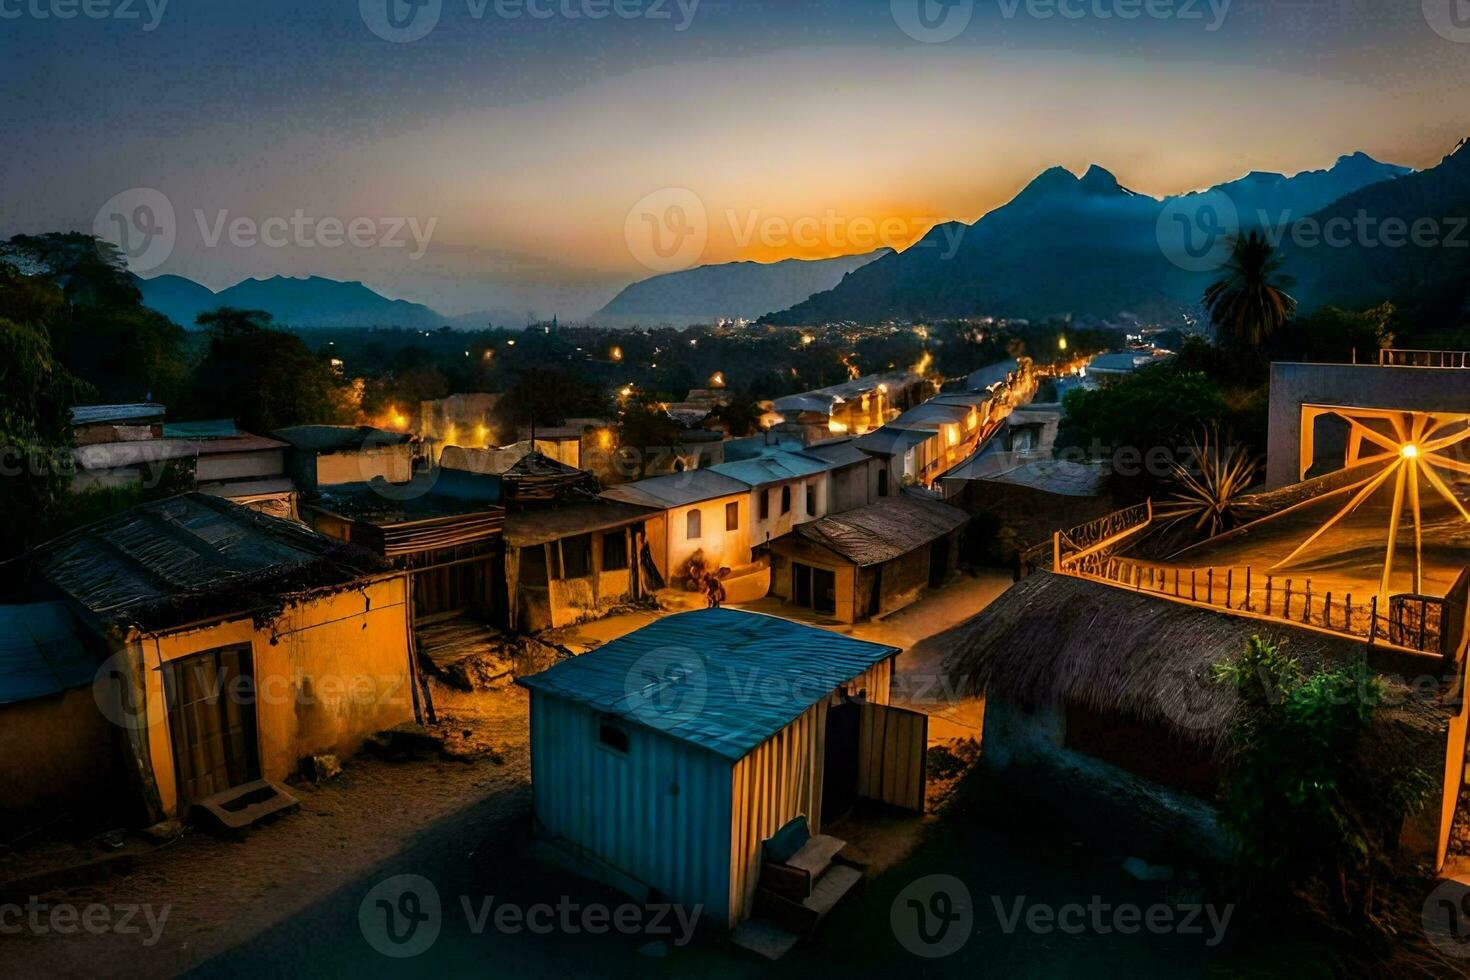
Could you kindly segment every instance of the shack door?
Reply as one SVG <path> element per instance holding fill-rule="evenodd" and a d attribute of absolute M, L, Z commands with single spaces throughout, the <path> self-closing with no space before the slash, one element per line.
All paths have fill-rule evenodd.
<path fill-rule="evenodd" d="M 820 827 L 824 827 L 849 811 L 857 799 L 860 764 L 861 706 L 858 702 L 849 701 L 828 707 L 826 719 Z"/>
<path fill-rule="evenodd" d="M 259 778 L 255 709 L 250 646 L 240 645 L 216 649 L 169 663 L 162 669 L 181 814 L 190 803 L 227 789 Z"/>
<path fill-rule="evenodd" d="M 885 705 L 862 702 L 859 761 L 858 794 L 866 798 L 919 812 L 924 811 L 927 741 L 927 716 L 921 713 Z"/>

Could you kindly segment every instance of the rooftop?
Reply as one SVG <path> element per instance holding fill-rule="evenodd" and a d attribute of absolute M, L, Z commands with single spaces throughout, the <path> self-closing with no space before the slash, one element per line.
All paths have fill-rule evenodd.
<path fill-rule="evenodd" d="M 647 519 L 653 513 L 649 508 L 615 500 L 592 498 L 592 499 L 540 504 L 510 511 L 505 517 L 504 534 L 506 543 L 514 547 L 527 547 L 576 535 L 613 529 Z"/>
<path fill-rule="evenodd" d="M 828 470 L 830 466 L 826 462 L 804 454 L 777 449 L 767 449 L 754 458 L 726 462 L 707 468 L 712 472 L 721 474 L 753 487 L 819 474 Z"/>
<path fill-rule="evenodd" d="M 537 675 L 520 678 L 517 682 L 534 691 L 556 696 L 700 747 L 733 761 L 740 759 L 844 683 L 900 652 L 898 648 L 857 640 L 835 633 L 769 616 L 728 609 L 709 609 L 669 616 Z"/>
<path fill-rule="evenodd" d="M 221 616 L 250 613 L 278 607 L 287 595 L 344 585 L 380 569 L 375 560 L 366 553 L 313 532 L 293 522 L 270 517 L 206 493 L 191 493 L 139 505 L 61 536 L 15 561 L 22 569 L 69 595 L 105 624 L 154 630 Z"/>
<path fill-rule="evenodd" d="M 278 429 L 272 434 L 299 450 L 316 453 L 329 453 L 370 449 L 403 444 L 412 440 L 412 434 L 367 426 L 304 425 Z"/>
<path fill-rule="evenodd" d="M 607 488 L 601 495 L 605 498 L 659 508 L 675 507 L 748 492 L 749 488 L 746 484 L 729 476 L 707 469 L 695 469 L 638 481 Z"/>
<path fill-rule="evenodd" d="M 70 421 L 73 426 L 114 423 L 143 424 L 162 421 L 165 415 L 165 406 L 153 403 L 136 403 L 132 404 L 113 404 L 77 406 L 70 409 Z"/>
<path fill-rule="evenodd" d="M 897 496 L 883 498 L 871 505 L 829 516 L 796 526 L 795 533 L 861 566 L 879 564 L 908 553 L 964 525 L 970 519 L 964 511 L 946 504 L 905 493 Z"/>
<path fill-rule="evenodd" d="M 101 659 L 94 653 L 95 639 L 76 618 L 64 602 L 46 602 L 20 605 L 0 605 L 0 705 L 32 700 L 91 684 Z"/>

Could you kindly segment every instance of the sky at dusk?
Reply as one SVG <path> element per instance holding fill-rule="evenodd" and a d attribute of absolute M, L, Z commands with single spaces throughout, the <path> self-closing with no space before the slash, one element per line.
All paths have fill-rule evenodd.
<path fill-rule="evenodd" d="M 572 317 L 592 311 L 626 283 L 653 273 L 628 244 L 630 208 L 671 188 L 695 196 L 708 229 L 702 262 L 824 256 L 906 245 L 938 220 L 975 221 L 1049 166 L 1105 165 L 1127 187 L 1156 196 L 1207 186 L 1254 170 L 1315 170 L 1354 150 L 1415 168 L 1433 165 L 1470 131 L 1470 28 L 1440 19 L 1439 0 L 1156 1 L 1164 17 L 1119 18 L 1129 0 L 1064 0 L 1069 17 L 1044 0 L 978 0 L 969 8 L 928 7 L 930 25 L 964 12 L 970 20 L 953 39 L 928 43 L 902 30 L 904 1 L 533 0 L 542 18 L 512 0 L 419 0 L 422 10 L 394 0 L 398 20 L 385 21 L 387 0 L 226 3 L 213 0 L 86 0 L 100 16 L 57 17 L 83 0 L 0 0 L 0 60 L 6 85 L 0 105 L 0 234 L 92 228 L 103 203 L 142 187 L 160 191 L 174 210 L 175 241 L 165 260 L 144 274 L 179 273 L 219 289 L 248 276 L 313 274 L 362 280 L 387 295 L 426 303 L 445 313 L 511 309 Z M 395 219 L 429 233 L 421 243 L 324 246 L 296 236 L 280 247 L 210 236 L 225 221 L 296 215 L 342 221 Z M 395 41 L 379 35 L 422 29 L 431 10 L 438 18 L 421 38 Z"/>

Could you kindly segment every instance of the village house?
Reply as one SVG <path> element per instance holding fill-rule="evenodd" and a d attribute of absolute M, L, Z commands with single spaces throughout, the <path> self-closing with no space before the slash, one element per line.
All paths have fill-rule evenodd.
<path fill-rule="evenodd" d="M 838 513 L 863 507 L 875 502 L 879 497 L 879 468 L 875 459 L 857 447 L 853 439 L 840 439 L 810 445 L 803 450 L 805 454 L 822 460 L 829 466 L 829 486 L 828 513 Z"/>
<path fill-rule="evenodd" d="M 708 470 L 743 483 L 750 488 L 750 527 L 748 535 L 752 548 L 761 548 L 774 539 L 788 533 L 799 524 L 822 517 L 827 513 L 829 484 L 827 462 L 812 456 L 775 447 L 750 447 L 751 455 L 740 459 L 728 459 L 723 463 Z"/>
<path fill-rule="evenodd" d="M 381 481 L 392 484 L 409 482 L 413 476 L 416 453 L 415 440 L 411 434 L 368 426 L 302 425 L 275 431 L 272 435 L 290 445 L 289 461 L 290 471 L 300 491 L 311 493 L 330 486 Z"/>
<path fill-rule="evenodd" d="M 964 511 L 908 492 L 801 525 L 792 533 L 772 543 L 771 595 L 847 624 L 890 613 L 915 601 L 925 589 L 938 587 L 948 580 L 957 567 L 962 532 L 969 518 Z"/>
<path fill-rule="evenodd" d="M 96 670 L 92 697 L 126 744 L 130 821 L 149 822 L 194 813 L 236 827 L 294 803 L 281 784 L 314 755 L 351 755 L 370 734 L 416 718 L 417 699 L 409 650 L 406 584 L 403 574 L 381 568 L 369 554 L 301 527 L 199 492 L 137 506 L 61 537 L 12 562 L 6 570 L 42 601 L 64 602 L 111 655 Z"/>
<path fill-rule="evenodd" d="M 752 915 L 791 906 L 768 894 L 764 843 L 801 817 L 811 834 L 818 834 L 862 797 L 919 811 L 923 809 L 926 716 L 887 706 L 896 649 L 771 617 L 727 609 L 710 609 L 670 616 L 517 683 L 530 690 L 532 791 L 536 833 L 565 852 L 580 871 L 634 895 L 702 907 L 709 922 L 732 929 Z M 843 842 L 812 863 L 806 894 L 833 892 L 832 903 L 862 877 L 834 860 Z M 755 678 L 754 688 L 742 686 L 741 678 Z"/>
<path fill-rule="evenodd" d="M 707 569 L 742 569 L 751 564 L 750 519 L 750 486 L 713 470 L 698 469 L 610 487 L 602 492 L 602 497 L 658 510 L 646 522 L 646 537 L 650 558 L 660 577 L 667 583 L 674 583 L 697 554 Z"/>

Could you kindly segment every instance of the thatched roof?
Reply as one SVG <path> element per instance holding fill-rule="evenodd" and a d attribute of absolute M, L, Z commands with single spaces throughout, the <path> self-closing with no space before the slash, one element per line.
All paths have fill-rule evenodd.
<path fill-rule="evenodd" d="M 1123 713 L 1170 729 L 1182 738 L 1222 749 L 1238 704 L 1235 693 L 1210 677 L 1213 665 L 1239 654 L 1254 634 L 1286 642 L 1288 651 L 1310 673 L 1326 662 L 1345 662 L 1365 654 L 1365 643 L 1312 630 L 1232 615 L 1074 577 L 1038 572 L 1011 588 L 978 615 L 948 632 L 945 671 L 967 691 L 1005 700 L 1031 710 L 1068 703 L 1107 713 Z M 1430 759 L 1436 751 L 1442 759 L 1448 710 L 1436 702 L 1412 696 L 1401 682 L 1389 680 L 1386 694 L 1400 706 L 1390 709 L 1388 728 L 1379 734 L 1375 751 L 1400 753 L 1402 758 Z M 1426 667 L 1417 673 L 1438 675 Z"/>

